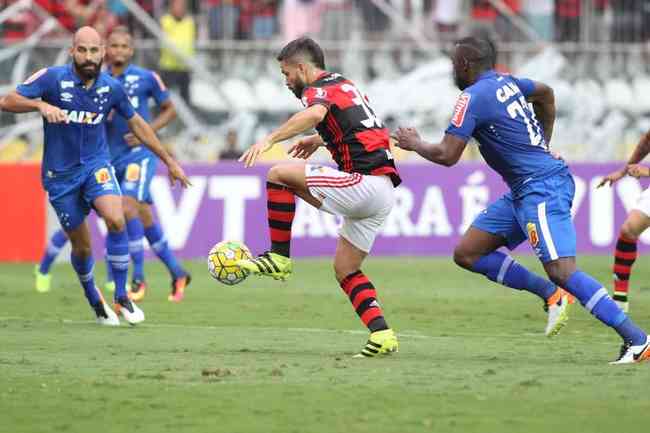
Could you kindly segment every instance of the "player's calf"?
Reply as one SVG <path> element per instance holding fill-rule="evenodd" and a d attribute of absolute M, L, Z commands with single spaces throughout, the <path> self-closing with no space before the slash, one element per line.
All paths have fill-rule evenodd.
<path fill-rule="evenodd" d="M 637 258 L 637 240 L 636 236 L 630 236 L 630 229 L 626 230 L 624 225 L 616 245 L 614 257 L 613 273 L 614 277 L 614 288 L 613 299 L 623 311 L 627 312 L 629 309 L 628 297 L 629 287 L 629 283 L 632 267 Z"/>
<path fill-rule="evenodd" d="M 285 280 L 292 273 L 292 266 L 290 258 L 291 230 L 295 212 L 295 195 L 292 189 L 280 184 L 269 181 L 267 185 L 267 213 L 271 246 L 270 250 L 254 258 L 241 260 L 237 262 L 240 267 L 254 274 L 269 276 L 278 280 Z M 277 179 L 278 171 L 282 171 L 281 166 L 274 166 L 269 172 L 269 179 Z"/>
<path fill-rule="evenodd" d="M 353 307 L 361 320 L 371 333 L 369 339 L 360 352 L 354 357 L 372 357 L 379 355 L 387 354 L 398 351 L 398 342 L 393 330 L 389 328 L 380 305 L 377 300 L 377 296 L 375 288 L 368 278 L 364 275 L 362 271 L 358 270 L 343 278 L 340 282 L 341 287 L 349 299 Z"/>

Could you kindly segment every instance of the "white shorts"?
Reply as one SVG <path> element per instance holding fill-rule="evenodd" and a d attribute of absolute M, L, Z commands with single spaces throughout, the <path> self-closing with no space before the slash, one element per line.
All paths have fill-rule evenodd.
<path fill-rule="evenodd" d="M 338 234 L 366 253 L 370 251 L 377 234 L 394 205 L 394 187 L 388 176 L 362 175 L 358 173 L 346 173 L 326 166 L 307 164 L 305 168 L 306 183 L 310 194 L 319 199 L 322 203 L 320 210 L 343 218 L 343 222 Z"/>
<path fill-rule="evenodd" d="M 650 188 L 646 188 L 641 194 L 632 208 L 632 210 L 637 210 L 641 212 L 650 218 Z"/>

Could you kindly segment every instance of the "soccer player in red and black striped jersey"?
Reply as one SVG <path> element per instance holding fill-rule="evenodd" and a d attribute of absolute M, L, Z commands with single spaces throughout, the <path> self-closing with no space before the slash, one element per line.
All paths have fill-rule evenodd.
<path fill-rule="evenodd" d="M 303 37 L 288 43 L 277 56 L 288 87 L 303 103 L 306 109 L 294 115 L 285 123 L 249 149 L 240 159 L 248 167 L 253 165 L 260 154 L 268 150 L 275 144 L 315 128 L 318 133 L 302 138 L 290 148 L 289 153 L 296 158 L 307 159 L 321 146 L 326 146 L 339 168 L 303 163 L 281 163 L 272 167 L 267 175 L 268 218 L 271 242 L 271 250 L 253 259 L 238 261 L 239 265 L 250 272 L 283 280 L 292 273 L 290 254 L 291 229 L 297 196 L 318 209 L 342 217 L 343 221 L 334 259 L 334 268 L 337 280 L 364 324 L 370 330 L 370 338 L 357 357 L 369 357 L 398 351 L 398 343 L 395 335 L 386 322 L 373 285 L 360 269 L 362 262 L 370 251 L 377 233 L 394 204 L 394 188 L 401 182 L 389 148 L 389 132 L 369 107 L 368 100 L 353 83 L 338 74 L 326 71 L 323 52 L 317 43 L 309 38 Z"/>
<path fill-rule="evenodd" d="M 632 267 L 638 256 L 637 249 L 638 239 L 650 225 L 650 188 L 646 188 L 639 197 L 629 213 L 621 228 L 615 249 L 613 270 L 614 278 L 614 299 L 624 312 L 629 312 L 628 287 Z M 647 131 L 640 139 L 633 153 L 630 157 L 626 165 L 619 170 L 609 174 L 600 182 L 599 187 L 607 184 L 612 185 L 627 175 L 637 178 L 650 176 L 650 168 L 639 164 L 650 152 L 650 131 Z"/>

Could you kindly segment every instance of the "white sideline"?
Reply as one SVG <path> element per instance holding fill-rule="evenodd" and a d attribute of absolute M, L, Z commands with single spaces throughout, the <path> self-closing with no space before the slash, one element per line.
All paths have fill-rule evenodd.
<path fill-rule="evenodd" d="M 364 330 L 347 330 L 316 328 L 298 328 L 262 327 L 193 325 L 162 323 L 149 323 L 138 324 L 136 328 L 168 328 L 191 329 L 220 331 L 230 329 L 243 329 L 257 331 L 279 331 L 303 333 L 337 333 L 366 335 L 369 333 Z M 463 333 L 439 335 L 437 336 L 408 332 L 396 332 L 399 338 L 426 339 L 435 340 L 451 338 L 502 338 L 509 339 L 539 337 L 544 337 L 543 329 L 538 333 L 523 332 L 514 334 L 503 333 L 495 334 Z M 0 316 L 0 322 L 6 322 L 10 321 L 19 322 L 56 323 L 67 325 L 82 325 L 95 324 L 95 320 L 89 320 L 85 321 L 64 319 L 60 320 L 50 319 L 32 319 L 15 316 Z M 611 338 L 603 337 L 596 337 L 602 343 L 611 344 Z M 555 339 L 551 340 L 544 338 L 544 341 L 555 341 Z"/>

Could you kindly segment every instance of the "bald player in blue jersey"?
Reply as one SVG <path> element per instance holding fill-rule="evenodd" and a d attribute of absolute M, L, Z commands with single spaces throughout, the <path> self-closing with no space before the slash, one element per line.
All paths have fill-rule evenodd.
<path fill-rule="evenodd" d="M 636 363 L 650 359 L 650 339 L 612 300 L 603 285 L 576 267 L 576 236 L 570 212 L 575 188 L 572 176 L 564 161 L 552 155 L 549 148 L 555 117 L 555 103 L 552 89 L 544 84 L 495 72 L 496 50 L 489 41 L 472 37 L 456 42 L 452 60 L 455 83 L 461 91 L 449 127 L 440 143 L 425 143 L 414 128 L 399 128 L 395 135 L 399 148 L 412 151 L 437 164 L 452 166 L 458 161 L 471 137 L 477 140 L 481 154 L 489 166 L 500 174 L 511 190 L 492 204 L 476 218 L 454 251 L 454 260 L 460 267 L 484 275 L 491 280 L 515 289 L 531 291 L 547 301 L 557 290 L 556 286 L 563 287 L 578 299 L 585 308 L 599 320 L 616 331 L 624 340 L 616 364 Z M 533 274 L 509 256 L 497 250 L 501 247 L 514 248 L 527 238 L 551 281 Z"/>
<path fill-rule="evenodd" d="M 47 68 L 37 72 L 0 101 L 0 109 L 15 113 L 38 112 L 43 116 L 44 132 L 44 152 L 42 166 L 42 182 L 61 225 L 70 239 L 72 246 L 71 261 L 99 324 L 112 326 L 119 325 L 118 312 L 130 325 L 144 321 L 144 313 L 127 297 L 126 284 L 129 260 L 128 245 L 120 188 L 110 161 L 104 123 L 113 110 L 126 119 L 132 132 L 167 165 L 171 182 L 179 181 L 183 187 L 190 184 L 182 169 L 162 147 L 151 127 L 135 112 L 122 85 L 100 69 L 105 51 L 100 35 L 91 27 L 83 27 L 75 33 L 71 50 L 72 64 Z M 116 283 L 114 311 L 106 303 L 95 285 L 93 271 L 94 266 L 86 217 L 92 207 L 105 221 L 109 232 L 106 243 L 108 261 Z"/>
<path fill-rule="evenodd" d="M 145 147 L 130 131 L 127 119 L 113 111 L 106 122 L 107 138 L 111 160 L 123 197 L 127 233 L 129 238 L 129 251 L 133 265 L 133 271 L 129 294 L 132 301 L 138 302 L 144 298 L 147 287 L 144 271 L 144 258 L 143 237 L 146 237 L 153 250 L 167 268 L 172 278 L 170 294 L 167 299 L 172 302 L 179 302 L 183 299 L 185 289 L 191 280 L 190 274 L 182 268 L 176 259 L 159 225 L 154 219 L 151 207 L 150 185 L 156 171 L 158 160 L 155 154 Z M 134 53 L 131 35 L 125 27 L 116 27 L 107 39 L 106 58 L 108 65 L 107 72 L 123 86 L 135 111 L 156 131 L 164 127 L 176 117 L 175 109 L 164 84 L 155 72 L 139 67 L 130 63 Z M 68 239 L 60 229 L 52 235 L 42 259 L 35 272 L 37 292 L 49 292 L 51 278 L 49 268 Z M 160 107 L 160 113 L 152 121 L 149 106 L 150 98 Z M 105 286 L 111 291 L 113 283 L 109 281 Z"/>

